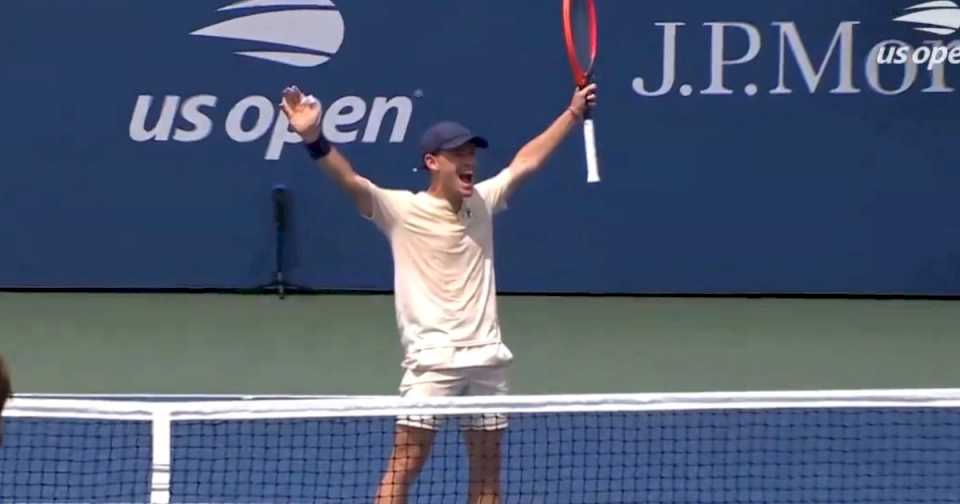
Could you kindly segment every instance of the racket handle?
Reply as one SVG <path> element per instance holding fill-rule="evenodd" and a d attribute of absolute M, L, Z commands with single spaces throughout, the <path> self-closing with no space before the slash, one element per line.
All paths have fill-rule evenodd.
<path fill-rule="evenodd" d="M 599 170 L 597 157 L 597 153 L 595 141 L 595 136 L 594 123 L 592 119 L 588 118 L 583 122 L 583 127 L 585 148 L 587 171 L 587 183 L 594 183 L 600 182 Z"/>

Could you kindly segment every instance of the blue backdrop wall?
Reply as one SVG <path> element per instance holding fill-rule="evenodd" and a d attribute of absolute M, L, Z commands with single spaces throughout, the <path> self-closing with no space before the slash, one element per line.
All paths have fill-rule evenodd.
<path fill-rule="evenodd" d="M 126 0 L 9 0 L 0 25 L 4 159 L 0 175 L 0 286 L 72 288 L 245 288 L 270 281 L 273 264 L 271 187 L 286 184 L 291 202 L 290 248 L 284 260 L 292 283 L 323 289 L 391 289 L 392 271 L 387 243 L 308 160 L 276 108 L 283 86 L 296 83 L 322 100 L 324 126 L 359 170 L 383 186 L 420 190 L 426 177 L 414 171 L 418 135 L 433 120 L 456 118 L 489 137 L 494 145 L 481 155 L 481 176 L 493 175 L 515 151 L 564 109 L 572 91 L 562 44 L 559 1 L 468 1 L 400 2 L 380 0 L 130 2 Z M 599 0 L 601 101 L 596 116 L 603 183 L 586 185 L 581 136 L 572 134 L 542 173 L 520 190 L 497 223 L 497 275 L 501 290 L 517 292 L 960 294 L 960 224 L 957 65 L 878 64 L 875 51 L 895 39 L 915 47 L 960 44 L 957 37 L 915 30 L 918 24 L 895 21 L 912 4 L 899 0 L 665 0 L 655 1 Z"/>

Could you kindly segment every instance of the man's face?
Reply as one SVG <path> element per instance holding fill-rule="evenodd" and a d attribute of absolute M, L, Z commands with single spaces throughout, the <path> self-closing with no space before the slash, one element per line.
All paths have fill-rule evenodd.
<path fill-rule="evenodd" d="M 474 174 L 476 163 L 476 146 L 470 142 L 455 149 L 441 151 L 434 154 L 427 154 L 425 158 L 426 165 L 430 169 L 433 180 L 439 184 L 447 195 L 457 194 L 465 198 L 473 194 Z"/>

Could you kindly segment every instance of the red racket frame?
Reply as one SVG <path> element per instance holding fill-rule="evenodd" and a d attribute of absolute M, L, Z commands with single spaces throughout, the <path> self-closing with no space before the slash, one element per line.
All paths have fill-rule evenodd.
<path fill-rule="evenodd" d="M 572 0 L 563 0 L 563 24 L 566 49 L 574 79 L 578 87 L 582 88 L 588 85 L 593 68 L 593 64 L 596 60 L 598 51 L 598 32 L 596 8 L 595 0 L 578 0 L 587 2 L 588 16 L 588 33 L 590 48 L 590 66 L 586 68 L 582 67 L 583 62 L 578 60 L 572 24 Z"/>

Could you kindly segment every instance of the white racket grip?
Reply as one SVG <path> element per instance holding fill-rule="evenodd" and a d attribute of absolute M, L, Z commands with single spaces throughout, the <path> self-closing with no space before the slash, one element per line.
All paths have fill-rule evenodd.
<path fill-rule="evenodd" d="M 583 124 L 587 171 L 587 183 L 596 183 L 600 181 L 598 162 L 596 149 L 594 123 L 592 119 L 586 119 Z"/>

